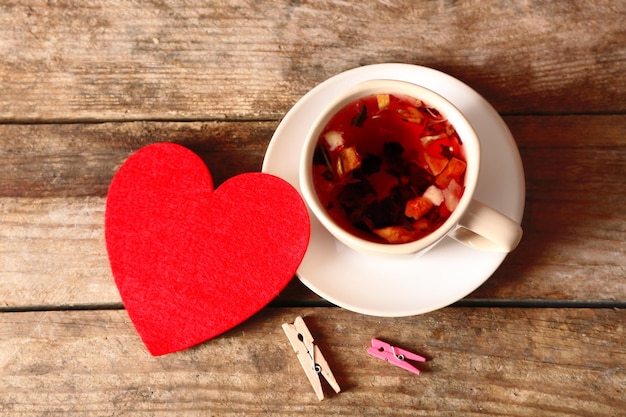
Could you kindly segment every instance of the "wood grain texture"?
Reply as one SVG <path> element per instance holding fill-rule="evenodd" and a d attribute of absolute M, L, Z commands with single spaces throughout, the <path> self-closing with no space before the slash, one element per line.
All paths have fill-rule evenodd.
<path fill-rule="evenodd" d="M 553 416 L 617 416 L 626 408 L 626 354 L 624 350 L 626 314 L 625 310 L 479 309 L 455 308 L 412 318 L 382 319 L 353 314 L 336 308 L 267 309 L 232 331 L 187 351 L 156 358 L 150 356 L 137 337 L 124 311 L 0 313 L 0 381 L 4 390 L 0 400 L 0 414 L 15 417 L 36 415 L 93 416 L 245 415 L 440 416 L 462 415 Z M 279 325 L 292 320 L 302 314 L 343 390 L 335 396 L 326 385 L 326 400 L 318 402 Z M 424 371 L 419 377 L 365 354 L 371 337 L 377 337 L 426 356 L 429 362 L 421 366 Z"/>
<path fill-rule="evenodd" d="M 0 167 L 0 281 L 1 305 L 6 308 L 91 305 L 119 305 L 120 301 L 109 271 L 102 230 L 106 192 L 116 170 L 132 152 L 150 143 L 163 140 L 180 143 L 199 153 L 210 168 L 217 184 L 241 172 L 260 170 L 265 150 L 277 122 L 135 122 L 131 123 L 16 125 L 0 125 L 0 153 L 5 161 Z M 523 226 L 526 232 L 521 244 L 487 282 L 471 295 L 471 299 L 514 300 L 626 301 L 626 234 L 622 210 L 626 203 L 623 174 L 626 170 L 626 116 L 507 116 L 506 120 L 520 148 L 527 181 L 527 200 Z M 289 305 L 301 302 L 317 302 L 317 298 L 295 282 L 276 302 Z"/>
<path fill-rule="evenodd" d="M 403 62 L 433 67 L 456 76 L 483 94 L 502 113 L 592 113 L 625 112 L 623 96 L 626 91 L 626 33 L 623 26 L 626 3 L 607 0 L 591 2 L 563 0 L 551 2 L 465 1 L 416 2 L 408 0 L 353 2 L 270 1 L 261 3 L 251 0 L 139 2 L 118 1 L 5 1 L 0 9 L 0 57 L 0 121 L 166 120 L 275 119 L 282 116 L 299 97 L 330 76 L 362 65 L 385 62 Z"/>
<path fill-rule="evenodd" d="M 626 410 L 626 310 L 617 308 L 626 305 L 626 226 L 624 221 L 626 157 L 626 1 L 453 1 L 367 0 L 362 2 L 290 0 L 192 0 L 138 1 L 7 0 L 0 4 L 0 284 L 0 417 L 71 416 L 239 416 L 243 415 L 434 416 L 619 416 Z M 123 308 L 109 268 L 102 229 L 107 189 L 117 169 L 134 151 L 159 140 L 180 143 L 198 153 L 211 169 L 216 185 L 241 172 L 260 171 L 265 150 L 281 118 L 309 90 L 333 75 L 355 67 L 384 62 L 400 62 L 434 67 L 460 79 L 483 95 L 504 117 L 516 140 L 524 164 L 527 192 L 523 241 L 488 281 L 465 300 L 482 308 L 449 307 L 420 316 L 390 319 L 369 317 L 329 306 L 296 280 L 268 307 L 228 333 L 186 351 L 157 358 L 148 355 Z M 318 403 L 279 325 L 303 315 L 343 390 Z M 429 357 L 421 376 L 412 375 L 364 353 L 373 336 Z M 615 306 L 616 308 L 545 308 L 551 305 Z M 521 306 L 525 308 L 488 308 L 485 303 Z"/>
<path fill-rule="evenodd" d="M 143 122 L 74 123 L 66 124 L 0 124 L 0 152 L 3 162 L 0 166 L 0 197 L 58 197 L 105 196 L 114 173 L 130 154 L 151 143 L 163 141 L 178 143 L 189 148 L 200 155 L 210 169 L 217 185 L 236 174 L 260 170 L 265 152 L 279 121 L 163 122 Z M 622 115 L 540 116 L 504 116 L 520 150 L 524 166 L 529 200 L 546 201 L 554 199 L 570 202 L 577 201 L 582 204 L 599 197 L 597 189 L 607 187 L 612 191 L 603 197 L 608 198 L 607 211 L 624 202 L 623 173 L 626 168 L 626 117 Z"/>
<path fill-rule="evenodd" d="M 130 154 L 149 144 L 157 142 L 174 142 L 190 148 L 203 159 L 211 171 L 215 184 L 219 185 L 226 179 L 243 172 L 260 171 L 264 154 L 277 122 L 218 122 L 190 123 L 132 122 L 124 123 L 17 125 L 0 125 L 0 153 L 4 162 L 0 168 L 0 195 L 14 197 L 54 197 L 105 196 L 114 174 Z"/>

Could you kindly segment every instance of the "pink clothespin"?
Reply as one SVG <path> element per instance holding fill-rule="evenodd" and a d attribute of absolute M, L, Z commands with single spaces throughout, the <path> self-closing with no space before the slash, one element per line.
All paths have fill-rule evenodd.
<path fill-rule="evenodd" d="M 368 354 L 381 359 L 385 360 L 394 365 L 419 375 L 421 371 L 406 361 L 407 359 L 418 362 L 426 362 L 426 358 L 400 348 L 398 348 L 372 337 L 371 342 L 372 346 L 367 349 Z"/>

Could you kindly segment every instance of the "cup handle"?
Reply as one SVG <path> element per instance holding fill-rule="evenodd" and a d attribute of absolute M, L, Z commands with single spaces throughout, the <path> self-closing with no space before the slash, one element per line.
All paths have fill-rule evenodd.
<path fill-rule="evenodd" d="M 503 214 L 484 204 L 476 200 L 472 200 L 465 213 L 459 222 L 457 227 L 449 236 L 470 247 L 485 251 L 507 253 L 516 248 L 522 236 L 522 230 L 519 224 Z"/>

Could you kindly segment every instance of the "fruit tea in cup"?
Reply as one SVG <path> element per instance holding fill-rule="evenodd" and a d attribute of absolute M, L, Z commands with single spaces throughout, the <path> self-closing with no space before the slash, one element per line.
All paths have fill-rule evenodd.
<path fill-rule="evenodd" d="M 373 242 L 396 244 L 412 242 L 430 234 L 444 223 L 455 209 L 465 190 L 465 173 L 467 164 L 462 142 L 453 125 L 433 107 L 416 98 L 400 94 L 372 94 L 357 99 L 342 107 L 327 123 L 319 136 L 313 158 L 313 184 L 321 204 L 335 222 L 350 233 Z"/>

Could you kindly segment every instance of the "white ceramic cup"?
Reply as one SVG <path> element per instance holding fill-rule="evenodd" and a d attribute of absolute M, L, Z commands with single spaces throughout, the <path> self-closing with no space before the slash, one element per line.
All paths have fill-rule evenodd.
<path fill-rule="evenodd" d="M 431 248 L 446 236 L 450 237 L 470 247 L 480 250 L 508 253 L 518 245 L 522 235 L 522 230 L 519 224 L 503 214 L 481 203 L 473 198 L 477 184 L 480 164 L 480 141 L 470 123 L 456 107 L 440 95 L 424 87 L 407 82 L 394 80 L 370 80 L 358 84 L 340 93 L 318 116 L 306 136 L 300 159 L 299 183 L 304 200 L 312 213 L 329 232 L 342 243 L 355 250 L 365 253 L 391 255 L 421 254 Z M 334 115 L 346 105 L 358 99 L 374 94 L 391 94 L 416 98 L 439 111 L 454 127 L 462 142 L 467 164 L 464 181 L 465 190 L 457 206 L 445 222 L 429 234 L 417 240 L 406 243 L 379 243 L 357 236 L 338 225 L 322 205 L 315 190 L 313 179 L 313 158 L 320 134 Z"/>

